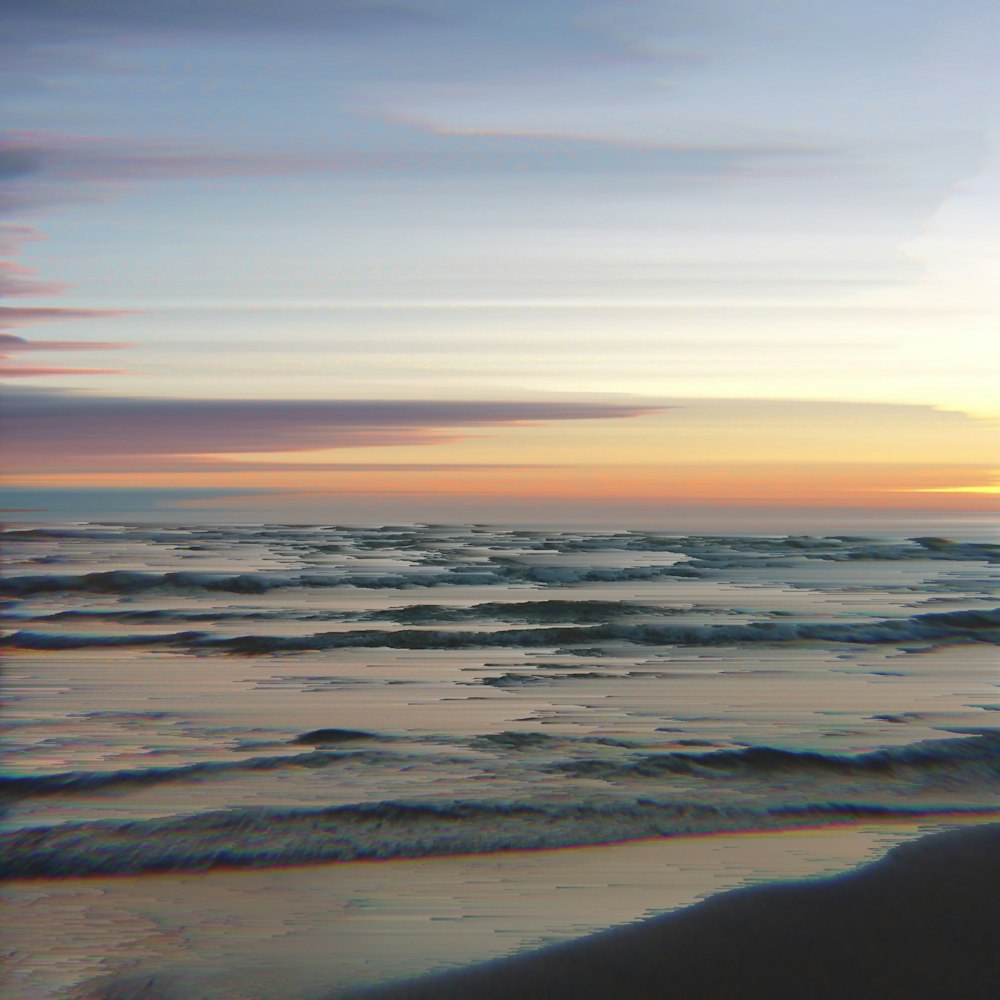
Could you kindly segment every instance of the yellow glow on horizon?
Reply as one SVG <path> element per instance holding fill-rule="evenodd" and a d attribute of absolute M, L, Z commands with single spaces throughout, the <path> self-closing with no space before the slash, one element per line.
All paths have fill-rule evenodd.
<path fill-rule="evenodd" d="M 974 485 L 970 486 L 935 487 L 931 488 L 915 488 L 904 492 L 923 493 L 939 493 L 943 494 L 954 493 L 977 494 L 1000 496 L 1000 485 Z"/>
<path fill-rule="evenodd" d="M 995 509 L 1000 487 L 986 483 L 954 488 L 957 470 L 954 465 L 799 463 L 775 463 L 646 465 L 478 467 L 419 466 L 378 468 L 376 463 L 354 466 L 270 470 L 254 468 L 250 463 L 212 464 L 202 470 L 152 471 L 66 472 L 11 478 L 10 485 L 58 488 L 214 488 L 322 492 L 334 496 L 413 496 L 476 500 L 514 498 L 609 503 L 643 502 L 796 506 L 986 510 Z M 963 478 L 989 474 L 987 469 L 960 471 Z"/>

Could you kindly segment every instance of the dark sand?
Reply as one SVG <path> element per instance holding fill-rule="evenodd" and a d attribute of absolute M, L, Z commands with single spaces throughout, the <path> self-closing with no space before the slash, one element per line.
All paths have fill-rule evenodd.
<path fill-rule="evenodd" d="M 713 998 L 752 997 L 815 1000 L 853 998 L 965 1000 L 1000 999 L 1000 823 L 935 835 L 895 848 L 883 859 L 847 875 L 809 883 L 785 883 L 731 891 L 680 911 L 520 956 L 494 961 L 466 969 L 344 995 L 361 1000 L 585 1000 L 589 998 Z"/>

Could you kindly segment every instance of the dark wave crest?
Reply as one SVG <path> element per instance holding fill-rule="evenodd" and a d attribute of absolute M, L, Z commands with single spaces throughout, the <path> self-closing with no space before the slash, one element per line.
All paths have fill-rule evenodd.
<path fill-rule="evenodd" d="M 419 604 L 383 611 L 374 611 L 361 616 L 359 620 L 390 621 L 406 624 L 426 624 L 444 622 L 493 620 L 536 624 L 559 623 L 601 623 L 621 618 L 644 616 L 664 617 L 668 615 L 689 613 L 690 608 L 674 609 L 625 601 L 555 599 L 551 600 L 508 602 L 486 602 L 462 608 L 428 604 Z"/>
<path fill-rule="evenodd" d="M 415 604 L 394 608 L 355 612 L 330 610 L 314 611 L 243 609 L 221 608 L 208 610 L 111 608 L 105 609 L 70 609 L 39 615 L 0 614 L 0 621 L 19 622 L 68 622 L 109 621 L 121 623 L 267 621 L 293 620 L 298 621 L 385 622 L 414 625 L 466 621 L 500 621 L 520 623 L 593 623 L 640 616 L 661 617 L 691 613 L 691 608 L 669 608 L 626 601 L 561 599 L 552 600 L 479 603 L 466 607 L 431 604 Z"/>
<path fill-rule="evenodd" d="M 946 815 L 995 815 L 998 809 L 970 808 L 894 808 L 848 802 L 763 809 L 733 808 L 642 801 L 579 804 L 552 804 L 461 802 L 433 803 L 382 802 L 316 810 L 238 809 L 177 818 L 118 823 L 99 821 L 0 834 L 0 879 L 49 878 L 152 872 L 203 871 L 218 867 L 264 867 L 366 859 L 384 859 L 558 848 L 719 831 L 771 830 L 859 820 L 908 819 Z"/>
<path fill-rule="evenodd" d="M 437 572 L 421 571 L 369 574 L 347 572 L 324 574 L 306 573 L 298 574 L 174 572 L 158 573 L 119 570 L 78 574 L 39 574 L 11 576 L 0 581 L 0 595 L 19 598 L 59 593 L 92 593 L 132 595 L 151 591 L 181 593 L 217 592 L 247 595 L 257 595 L 284 588 L 316 588 L 349 587 L 364 589 L 405 589 L 481 585 L 506 585 L 520 583 L 559 586 L 578 583 L 657 580 L 670 577 L 697 578 L 704 575 L 701 571 L 685 565 L 626 567 L 617 568 L 551 565 L 530 565 L 509 561 L 492 560 L 488 563 L 461 565 Z"/>
<path fill-rule="evenodd" d="M 343 764 L 374 765 L 379 764 L 409 762 L 409 757 L 378 751 L 353 751 L 333 752 L 317 751 L 281 756 L 258 757 L 234 761 L 209 761 L 180 766 L 109 771 L 78 771 L 37 775 L 0 777 L 0 799 L 13 800 L 55 795 L 134 790 L 166 783 L 204 780 L 240 772 L 267 772 L 301 769 L 318 769 Z"/>
<path fill-rule="evenodd" d="M 594 777 L 608 779 L 656 777 L 670 775 L 685 775 L 704 778 L 791 777 L 811 778 L 823 776 L 854 777 L 883 777 L 942 774 L 982 782 L 988 787 L 1000 780 L 1000 731 L 990 731 L 966 738 L 935 740 L 856 755 L 836 755 L 804 751 L 794 751 L 763 746 L 734 750 L 719 750 L 698 754 L 675 752 L 648 755 L 625 762 L 591 759 L 558 762 L 550 767 L 552 771 L 580 777 Z"/>
<path fill-rule="evenodd" d="M 588 758 L 558 761 L 542 768 L 550 773 L 612 781 L 677 776 L 711 779 L 818 779 L 828 777 L 916 780 L 945 776 L 953 786 L 975 784 L 992 789 L 1000 779 L 1000 731 L 986 731 L 974 736 L 929 741 L 862 754 L 842 755 L 759 746 L 740 749 L 629 755 L 626 759 Z M 210 761 L 181 766 L 101 771 L 77 771 L 0 778 L 0 800 L 13 801 L 39 797 L 134 791 L 166 783 L 199 782 L 229 775 L 351 766 L 370 768 L 382 766 L 398 767 L 413 764 L 413 758 L 403 753 L 372 749 L 322 750 L 230 761 Z M 633 752 L 636 745 L 609 738 L 592 737 L 574 741 L 539 733 L 506 731 L 474 738 L 469 745 L 482 750 L 550 750 L 564 742 L 606 746 Z M 378 738 L 360 731 L 318 730 L 298 736 L 293 744 L 327 745 Z M 457 762 L 454 757 L 421 758 L 424 766 Z"/>
<path fill-rule="evenodd" d="M 61 635 L 19 631 L 0 639 L 0 645 L 26 649 L 74 649 L 128 646 L 170 646 L 192 651 L 204 650 L 247 655 L 315 651 L 342 648 L 449 649 L 568 646 L 606 641 L 621 641 L 642 645 L 709 646 L 768 643 L 779 644 L 813 641 L 858 644 L 889 644 L 959 642 L 1000 643 L 1000 608 L 989 610 L 922 614 L 900 619 L 816 623 L 773 621 L 734 625 L 615 624 L 481 631 L 418 629 L 324 632 L 306 636 L 258 636 L 216 637 L 201 631 L 154 635 L 115 635 L 111 636 Z"/>

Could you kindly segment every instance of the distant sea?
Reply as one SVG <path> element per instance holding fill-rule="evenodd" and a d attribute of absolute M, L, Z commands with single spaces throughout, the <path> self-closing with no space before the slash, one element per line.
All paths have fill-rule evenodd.
<path fill-rule="evenodd" d="M 11 526 L 4 535 L 3 616 L 7 697 L 0 866 L 7 880 L 244 870 L 370 859 L 451 857 L 613 843 L 697 833 L 785 830 L 877 821 L 952 822 L 1000 814 L 997 567 L 1000 545 L 936 537 L 683 535 L 643 531 L 519 529 L 481 525 L 317 526 L 277 525 L 202 526 L 68 524 Z"/>

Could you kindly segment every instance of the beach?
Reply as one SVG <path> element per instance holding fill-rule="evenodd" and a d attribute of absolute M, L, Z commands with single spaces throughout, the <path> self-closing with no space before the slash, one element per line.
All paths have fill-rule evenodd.
<path fill-rule="evenodd" d="M 995 933 L 1000 921 L 1000 825 L 932 836 L 894 849 L 886 858 L 856 872 L 820 882 L 763 886 L 727 893 L 680 912 L 542 951 L 434 978 L 350 995 L 371 1000 L 456 1000 L 460 998 L 586 998 L 623 997 L 645 1000 L 670 997 L 874 998 L 993 998 L 1000 980 L 1000 954 Z"/>
<path fill-rule="evenodd" d="M 638 927 L 652 914 L 672 913 L 737 886 L 821 879 L 879 858 L 895 845 L 920 841 L 934 827 L 884 824 L 761 834 L 717 835 L 558 851 L 179 875 L 19 881 L 5 883 L 0 894 L 7 914 L 17 914 L 4 933 L 7 962 L 4 996 L 24 1000 L 39 996 L 205 998 L 320 998 L 520 953 L 582 938 L 611 926 Z"/>
<path fill-rule="evenodd" d="M 468 972 L 474 996 L 485 980 L 517 976 L 516 992 L 565 990 L 558 951 L 517 958 L 555 944 L 595 958 L 594 989 L 647 989 L 613 957 L 625 947 L 658 952 L 656 922 L 730 890 L 841 874 L 927 836 L 1000 819 L 996 668 L 995 546 L 976 538 L 823 536 L 684 536 L 650 532 L 413 525 L 382 527 L 259 525 L 218 526 L 66 524 L 9 529 L 2 606 L 7 695 L 0 856 L 3 899 L 17 918 L 5 934 L 7 998 L 132 996 L 308 1000 L 389 985 L 509 957 L 512 964 Z M 920 900 L 896 880 L 891 891 L 916 912 Z"/>
<path fill-rule="evenodd" d="M 1000 588 L 1000 395 L 1000 96 L 1000 3 L 521 0 L 0 0 L 0 469 L 0 1000 L 1000 1000 Z"/>

